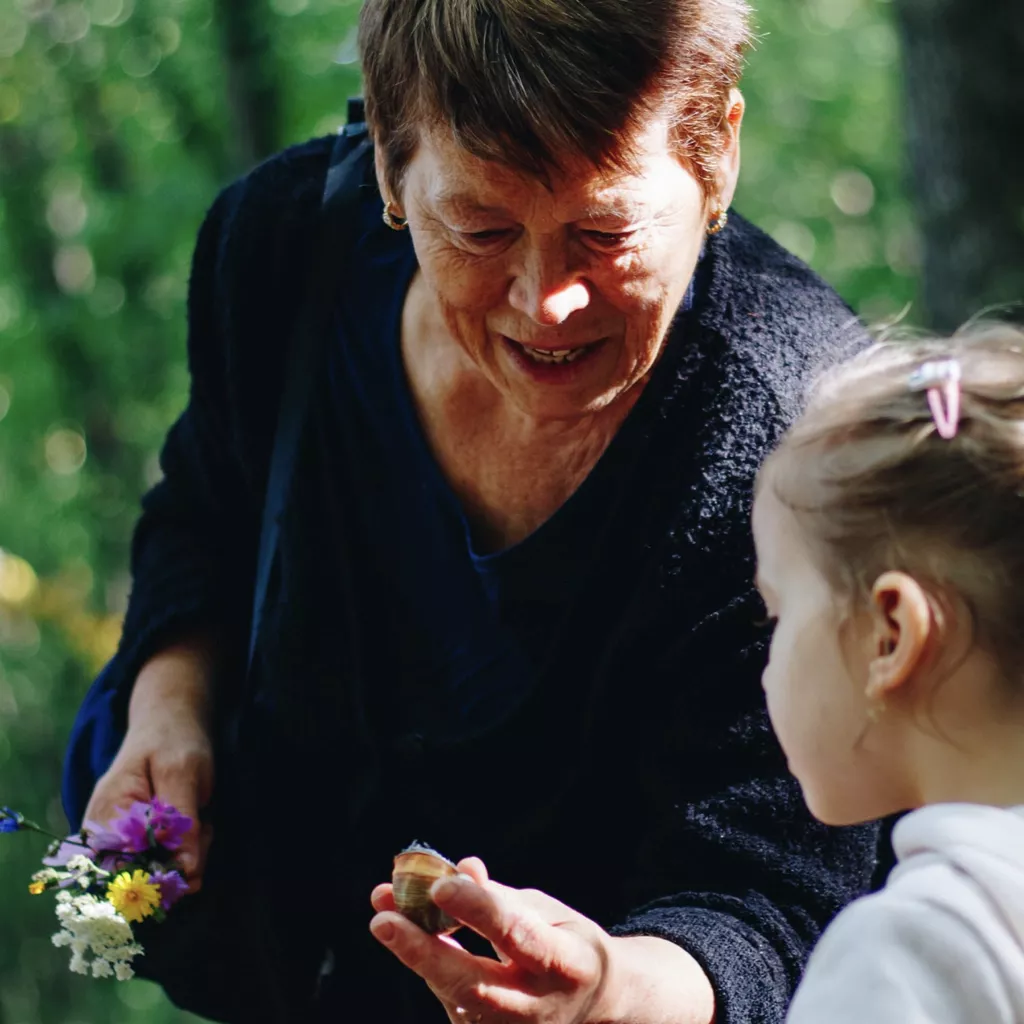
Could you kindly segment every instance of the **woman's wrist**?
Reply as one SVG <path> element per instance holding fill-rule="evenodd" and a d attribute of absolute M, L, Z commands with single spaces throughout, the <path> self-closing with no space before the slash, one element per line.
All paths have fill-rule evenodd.
<path fill-rule="evenodd" d="M 587 1024 L 714 1024 L 715 1014 L 714 992 L 710 980 L 695 959 L 682 948 L 667 940 L 650 936 L 609 937 L 606 941 L 606 976 L 598 997 L 586 1018 Z"/>
<path fill-rule="evenodd" d="M 193 718 L 205 727 L 209 726 L 212 702 L 212 690 L 211 683 L 215 666 L 215 645 L 210 635 L 197 633 L 185 638 L 153 655 L 140 670 L 133 687 L 128 710 L 128 727 L 169 715 L 186 715 Z"/>

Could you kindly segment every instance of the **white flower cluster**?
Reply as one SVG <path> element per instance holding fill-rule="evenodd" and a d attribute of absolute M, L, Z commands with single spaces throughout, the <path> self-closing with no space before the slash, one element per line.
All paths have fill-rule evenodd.
<path fill-rule="evenodd" d="M 114 976 L 120 981 L 128 980 L 135 974 L 128 961 L 143 952 L 142 947 L 135 942 L 130 925 L 108 901 L 89 894 L 74 896 L 64 890 L 57 894 L 56 913 L 62 929 L 51 937 L 56 947 L 68 946 L 71 950 L 70 970 L 83 975 L 91 973 L 96 978 Z M 85 956 L 91 951 L 93 958 L 89 961 Z"/>

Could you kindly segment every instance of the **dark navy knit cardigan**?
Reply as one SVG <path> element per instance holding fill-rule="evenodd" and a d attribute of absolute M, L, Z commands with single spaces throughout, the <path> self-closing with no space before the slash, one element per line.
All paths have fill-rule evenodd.
<path fill-rule="evenodd" d="M 243 702 L 252 714 L 249 745 L 234 740 L 217 769 L 223 787 L 233 774 L 248 822 L 287 821 L 291 842 L 277 847 L 272 828 L 258 848 L 283 868 L 311 834 L 324 841 L 334 864 L 321 912 L 269 883 L 259 902 L 279 945 L 245 983 L 201 978 L 201 968 L 167 985 L 172 997 L 211 1015 L 238 1021 L 337 1019 L 401 1024 L 445 1019 L 425 987 L 367 935 L 369 888 L 389 875 L 391 854 L 417 834 L 454 856 L 481 854 L 499 881 L 543 889 L 619 934 L 659 935 L 686 948 L 708 972 L 716 991 L 718 1024 L 780 1022 L 811 945 L 838 908 L 872 884 L 878 828 L 829 829 L 811 820 L 769 728 L 759 681 L 766 649 L 758 629 L 749 518 L 754 471 L 796 413 L 815 368 L 861 346 L 864 335 L 849 310 L 821 279 L 738 215 L 708 244 L 696 306 L 665 352 L 656 415 L 623 476 L 592 570 L 557 630 L 559 638 L 534 697 L 496 734 L 442 748 L 380 728 L 365 711 L 383 683 L 373 677 L 373 656 L 346 625 L 357 595 L 347 583 L 344 552 L 331 544 L 346 508 L 330 473 L 337 446 L 323 388 L 305 434 L 268 607 L 266 641 L 248 690 L 241 682 L 261 506 L 283 371 L 284 347 L 314 249 L 314 226 L 331 140 L 322 138 L 273 158 L 219 196 L 200 231 L 189 297 L 190 404 L 167 438 L 163 479 L 147 497 L 133 546 L 134 582 L 122 644 L 111 670 L 124 699 L 141 664 L 165 643 L 198 625 L 218 631 L 228 660 L 217 694 L 226 710 Z M 260 931 L 239 909 L 228 932 L 205 937 L 225 949 Z M 380 203 L 367 168 L 367 202 Z M 211 870 L 208 899 L 220 883 Z M 230 848 L 228 827 L 217 841 Z"/>

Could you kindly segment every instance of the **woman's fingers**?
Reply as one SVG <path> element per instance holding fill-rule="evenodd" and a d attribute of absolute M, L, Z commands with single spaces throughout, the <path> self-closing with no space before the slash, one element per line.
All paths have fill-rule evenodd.
<path fill-rule="evenodd" d="M 177 860 L 193 892 L 198 890 L 212 834 L 208 826 L 201 821 L 200 814 L 211 798 L 213 786 L 213 760 L 212 747 L 205 729 L 191 719 L 166 716 L 161 720 L 129 729 L 122 746 L 107 772 L 99 779 L 86 811 L 85 818 L 104 826 L 116 817 L 119 810 L 126 811 L 136 802 L 147 802 L 157 796 L 193 820 L 177 854 Z"/>
<path fill-rule="evenodd" d="M 135 801 L 146 802 L 154 795 L 144 763 L 139 765 L 131 764 L 119 766 L 116 760 L 111 767 L 97 782 L 84 814 L 83 820 L 99 823 L 105 826 L 116 814 L 118 809 L 128 809 Z"/>
<path fill-rule="evenodd" d="M 190 891 L 197 891 L 201 884 L 201 877 L 205 862 L 206 845 L 201 840 L 200 810 L 208 800 L 212 785 L 212 757 L 208 760 L 201 752 L 189 752 L 170 761 L 153 758 L 151 768 L 154 795 L 192 819 L 192 825 L 184 837 L 177 853 L 178 862 L 190 885 Z"/>
<path fill-rule="evenodd" d="M 392 885 L 389 883 L 384 883 L 375 887 L 372 892 L 370 898 L 371 904 L 377 912 L 391 911 L 395 911 L 395 905 Z"/>
<path fill-rule="evenodd" d="M 396 912 L 384 912 L 376 915 L 370 922 L 370 932 L 406 966 L 424 979 L 442 1002 L 460 1005 L 475 1001 L 482 988 L 501 985 L 503 980 L 502 965 L 494 961 L 473 956 L 454 941 L 445 941 L 436 936 L 429 935 Z"/>
<path fill-rule="evenodd" d="M 594 965 L 580 963 L 580 938 L 575 932 L 557 926 L 576 922 L 577 915 L 556 901 L 539 893 L 522 892 L 492 883 L 480 885 L 467 878 L 445 878 L 433 885 L 431 893 L 438 906 L 489 941 L 499 955 L 531 974 L 552 976 L 561 975 L 574 981 L 579 973 L 589 973 Z M 539 912 L 537 906 L 545 907 L 546 913 Z"/>
<path fill-rule="evenodd" d="M 456 866 L 459 873 L 467 875 L 479 884 L 482 885 L 488 882 L 489 878 L 486 866 L 482 860 L 478 857 L 468 857 L 460 861 Z"/>

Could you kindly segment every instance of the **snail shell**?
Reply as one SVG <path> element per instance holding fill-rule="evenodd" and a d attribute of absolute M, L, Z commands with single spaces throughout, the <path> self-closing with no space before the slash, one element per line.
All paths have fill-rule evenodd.
<path fill-rule="evenodd" d="M 443 912 L 431 899 L 429 894 L 431 886 L 437 879 L 457 873 L 456 865 L 428 846 L 414 842 L 394 858 L 392 881 L 395 904 L 398 911 L 429 934 L 447 934 L 459 928 L 460 923 Z"/>

